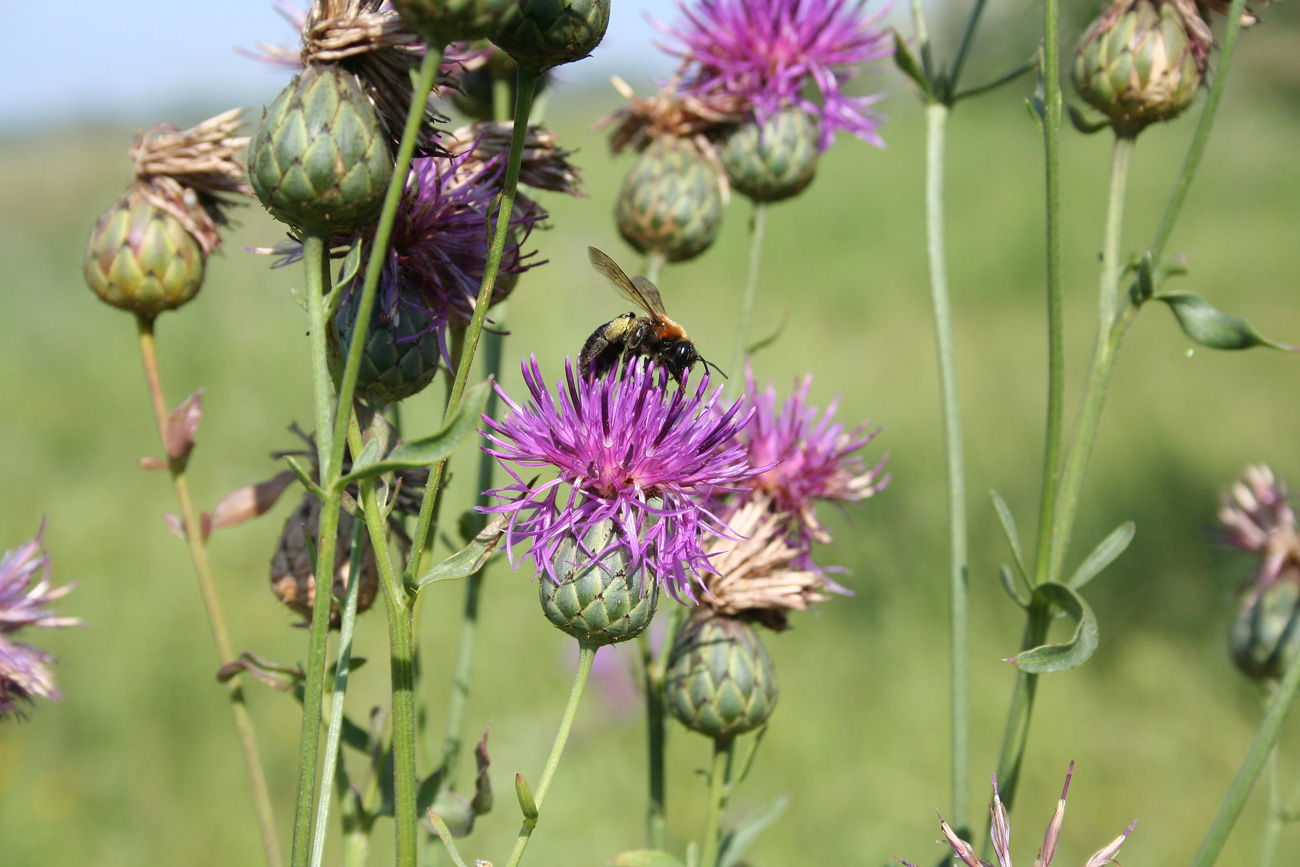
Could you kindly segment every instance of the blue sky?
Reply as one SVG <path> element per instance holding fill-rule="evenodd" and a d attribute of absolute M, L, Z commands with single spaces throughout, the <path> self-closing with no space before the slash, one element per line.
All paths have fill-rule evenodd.
<path fill-rule="evenodd" d="M 235 52 L 236 45 L 251 48 L 259 41 L 296 45 L 296 34 L 274 9 L 272 0 L 225 0 L 219 3 L 196 0 L 129 0 L 123 4 L 72 0 L 58 4 L 1 2 L 8 36 L 0 67 L 6 85 L 0 88 L 0 132 L 28 130 L 80 118 L 150 125 L 167 112 L 200 103 L 206 108 L 238 105 L 255 106 L 268 103 L 285 83 L 284 70 L 267 67 Z M 607 79 L 610 74 L 662 75 L 671 71 L 671 61 L 651 46 L 655 33 L 645 22 L 646 11 L 665 22 L 676 18 L 671 0 L 613 0 L 610 30 L 596 56 L 564 68 L 564 78 L 575 83 Z M 309 0 L 296 0 L 304 8 Z"/>

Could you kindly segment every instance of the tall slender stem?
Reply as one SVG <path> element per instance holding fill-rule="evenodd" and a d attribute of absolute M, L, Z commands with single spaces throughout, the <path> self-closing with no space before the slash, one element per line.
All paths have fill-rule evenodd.
<path fill-rule="evenodd" d="M 764 233 L 767 204 L 762 202 L 754 202 L 750 225 L 750 251 L 747 275 L 737 319 L 737 331 L 732 356 L 729 374 L 732 378 L 728 384 L 728 390 L 733 393 L 740 387 L 741 379 L 740 373 L 748 340 L 752 314 L 757 292 L 758 276 Z"/>
<path fill-rule="evenodd" d="M 1011 810 L 1011 802 L 1007 798 L 1014 798 L 1017 789 L 1024 752 L 1027 744 L 1029 728 L 1039 675 L 1018 670 L 1008 713 L 997 769 L 997 778 L 1001 797 L 1007 809 Z M 1040 605 L 1032 604 L 1028 612 L 1021 647 L 1027 649 L 1040 645 L 1045 639 L 1051 618 L 1048 610 Z M 986 840 L 985 853 L 987 857 L 991 840 Z"/>
<path fill-rule="evenodd" d="M 1192 867 L 1209 867 L 1214 864 L 1243 809 L 1254 785 L 1269 755 L 1276 746 L 1284 722 L 1300 690 L 1300 665 L 1292 664 L 1288 669 L 1269 705 L 1259 731 L 1202 844 L 1192 863 Z"/>
<path fill-rule="evenodd" d="M 658 283 L 660 274 L 662 267 L 665 263 L 665 256 L 661 253 L 653 251 L 647 254 L 645 262 L 645 276 L 653 283 Z"/>
<path fill-rule="evenodd" d="M 952 821 L 955 827 L 964 828 L 967 822 L 966 809 L 969 795 L 968 740 L 969 694 L 967 667 L 967 537 L 964 462 L 951 310 L 947 280 L 944 211 L 944 158 L 946 122 L 951 110 L 946 105 L 935 103 L 927 106 L 927 175 L 926 190 L 927 248 L 941 384 L 948 476 L 950 533 L 950 552 L 952 768 Z"/>
<path fill-rule="evenodd" d="M 186 473 L 186 460 L 168 457 L 169 470 L 179 505 L 186 538 L 208 621 L 221 665 L 233 661 L 235 656 L 215 587 L 204 534 L 189 491 Z M 237 675 L 227 680 L 227 690 L 242 754 L 250 781 L 258 823 L 268 867 L 280 867 L 282 860 L 268 787 L 258 751 L 254 729 L 245 703 L 240 679 Z M 168 410 L 160 374 L 153 319 L 137 316 L 138 338 L 153 411 L 160 438 L 165 445 L 168 439 Z"/>
<path fill-rule="evenodd" d="M 341 457 L 335 462 L 331 445 L 332 388 L 326 360 L 326 320 L 325 303 L 329 282 L 327 238 L 317 233 L 304 233 L 303 248 L 312 355 L 317 447 L 320 464 L 321 487 L 324 492 L 316 551 L 315 573 L 318 578 L 314 595 L 304 690 L 303 717 L 299 745 L 299 769 L 291 859 L 292 867 L 306 867 L 309 861 L 312 824 L 312 805 L 316 782 L 321 711 L 323 698 L 333 578 L 341 497 L 333 488 L 341 466 Z"/>
<path fill-rule="evenodd" d="M 514 124 L 502 195 L 484 274 L 451 389 L 444 417 L 449 418 L 460 405 L 492 295 L 509 231 L 509 225 L 517 190 L 527 126 L 525 122 Z M 413 536 L 413 544 L 405 575 L 408 585 L 419 575 L 424 550 L 430 543 L 432 510 L 439 496 L 446 460 L 434 464 L 431 470 L 424 499 Z M 519 65 L 514 117 L 529 118 L 535 88 L 539 75 L 537 71 Z"/>
<path fill-rule="evenodd" d="M 1120 244 L 1124 199 L 1129 166 L 1136 139 L 1126 135 L 1117 135 L 1114 145 L 1101 267 L 1098 334 L 1087 388 L 1076 432 L 1067 457 L 1064 476 L 1051 532 L 1048 580 L 1058 580 L 1068 547 L 1080 495 L 1118 347 L 1118 337 L 1113 328 L 1119 312 L 1119 279 L 1124 267 L 1120 259 Z"/>
<path fill-rule="evenodd" d="M 517 867 L 539 818 L 541 808 L 568 739 L 578 706 L 590 674 L 597 647 L 580 642 L 580 651 L 577 671 L 560 725 L 539 785 L 534 791 L 534 802 L 539 814 L 530 819 L 526 817 L 520 828 L 515 845 L 506 867 Z"/>
<path fill-rule="evenodd" d="M 722 820 L 725 809 L 735 741 L 733 737 L 720 737 L 713 740 L 713 759 L 710 774 L 710 800 L 709 813 L 700 862 L 700 867 L 718 867 L 718 859 L 720 851 Z"/>
<path fill-rule="evenodd" d="M 1269 754 L 1267 765 L 1267 805 L 1265 825 L 1261 845 L 1259 867 L 1272 867 L 1275 859 L 1278 839 L 1284 820 L 1280 795 L 1278 760 L 1278 750 L 1276 744 Z"/>
<path fill-rule="evenodd" d="M 340 742 L 345 699 L 349 674 L 353 634 L 357 612 L 365 528 L 361 521 L 355 521 L 353 529 L 347 591 L 341 617 L 335 678 L 326 738 L 325 755 L 322 777 L 324 783 L 321 787 L 314 827 L 310 861 L 311 867 L 318 867 L 322 862 L 328 816 L 331 799 L 330 782 L 334 780 L 340 753 Z"/>

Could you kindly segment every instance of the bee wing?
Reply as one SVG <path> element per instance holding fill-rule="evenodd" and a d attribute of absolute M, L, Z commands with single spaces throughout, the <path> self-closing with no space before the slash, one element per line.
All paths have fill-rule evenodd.
<path fill-rule="evenodd" d="M 659 292 L 652 282 L 643 277 L 629 278 L 623 270 L 606 254 L 596 248 L 588 246 L 589 262 L 595 270 L 604 276 L 621 295 L 641 308 L 652 317 L 661 320 L 664 316 L 664 308 Z"/>

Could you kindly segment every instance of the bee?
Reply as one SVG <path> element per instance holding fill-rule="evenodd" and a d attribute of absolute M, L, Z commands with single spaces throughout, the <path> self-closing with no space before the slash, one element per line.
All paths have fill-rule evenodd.
<path fill-rule="evenodd" d="M 620 295 L 637 305 L 647 315 L 639 316 L 634 312 L 625 313 L 597 328 L 585 342 L 579 356 L 579 370 L 591 380 L 606 375 L 623 358 L 634 355 L 643 355 L 662 366 L 681 387 L 686 374 L 696 362 L 724 373 L 700 355 L 682 327 L 666 315 L 659 291 L 651 281 L 639 275 L 631 278 L 607 255 L 594 247 L 588 247 L 589 260 L 595 270 L 605 276 Z"/>

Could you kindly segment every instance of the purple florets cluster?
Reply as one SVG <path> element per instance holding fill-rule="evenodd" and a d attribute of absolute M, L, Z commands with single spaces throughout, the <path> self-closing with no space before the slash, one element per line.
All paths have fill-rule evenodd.
<path fill-rule="evenodd" d="M 39 532 L 37 537 L 0 558 L 0 720 L 21 713 L 21 703 L 33 703 L 36 697 L 57 701 L 63 696 L 55 686 L 48 666 L 53 660 L 51 655 L 14 639 L 15 634 L 26 627 L 54 628 L 81 625 L 78 619 L 53 616 L 48 609 L 49 605 L 66 594 L 73 587 L 52 588 L 49 581 L 49 557 L 42 550 Z"/>
<path fill-rule="evenodd" d="M 679 87 L 683 93 L 705 100 L 722 96 L 740 97 L 749 105 L 760 123 L 786 106 L 797 106 L 820 119 L 820 150 L 830 148 L 837 130 L 844 130 L 873 145 L 884 146 L 877 131 L 884 118 L 871 107 L 882 95 L 848 96 L 842 89 L 860 65 L 892 56 L 893 46 L 889 32 L 875 26 L 881 18 L 865 14 L 865 0 L 699 0 L 678 5 L 686 21 L 674 27 L 660 26 L 673 39 L 666 49 L 682 59 Z M 805 96 L 809 83 L 818 88 L 820 102 Z"/>
<path fill-rule="evenodd" d="M 566 382 L 558 384 L 554 395 L 546 386 L 535 358 L 529 360 L 522 371 L 532 399 L 522 406 L 497 387 L 509 411 L 500 423 L 486 417 L 488 452 L 500 460 L 515 483 L 489 492 L 503 502 L 484 510 L 510 516 L 505 538 L 509 549 L 524 541 L 538 569 L 559 581 L 554 560 L 563 540 L 582 537 L 595 525 L 612 520 L 628 557 L 628 571 L 646 567 L 674 594 L 693 598 L 692 573 L 712 569 L 702 547 L 703 535 L 727 536 L 730 530 L 704 505 L 721 493 L 742 485 L 755 472 L 738 437 L 750 417 L 739 400 L 729 407 L 720 407 L 721 387 L 710 393 L 707 372 L 692 386 L 669 390 L 664 372 L 641 358 L 628 363 L 620 376 L 594 380 L 576 377 L 571 363 L 566 363 Z M 509 464 L 525 467 L 555 467 L 559 475 L 547 481 L 525 480 Z"/>

